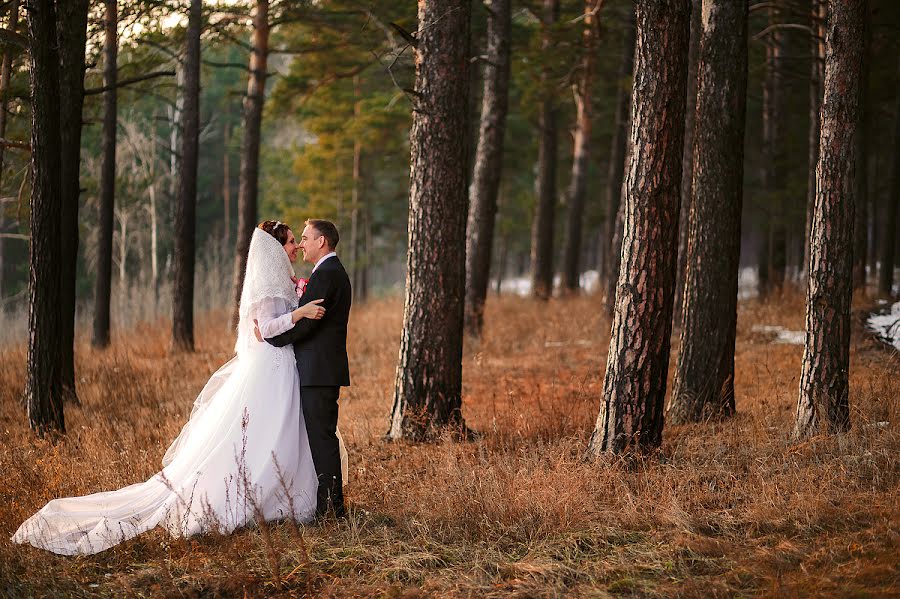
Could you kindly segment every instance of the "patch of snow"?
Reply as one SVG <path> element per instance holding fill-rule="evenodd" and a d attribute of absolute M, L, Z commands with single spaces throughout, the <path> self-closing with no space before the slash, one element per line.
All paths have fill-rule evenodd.
<path fill-rule="evenodd" d="M 758 296 L 758 273 L 756 267 L 744 267 L 739 270 L 738 281 L 738 300 L 744 300 Z"/>
<path fill-rule="evenodd" d="M 867 321 L 867 326 L 880 338 L 900 351 L 900 302 L 896 302 L 890 308 L 890 310 L 875 314 L 870 315 Z"/>
<path fill-rule="evenodd" d="M 531 281 L 529 277 L 519 277 L 515 278 L 506 278 L 501 281 L 501 293 L 509 293 L 524 297 L 530 295 L 531 291 Z M 600 286 L 600 276 L 598 271 L 594 270 L 589 270 L 582 273 L 579 278 L 580 288 L 586 293 L 591 294 L 599 290 Z M 554 276 L 554 287 L 559 288 L 561 281 L 560 275 Z"/>
<path fill-rule="evenodd" d="M 785 327 L 774 325 L 756 325 L 751 328 L 752 331 L 770 334 L 774 336 L 772 343 L 779 344 L 804 345 L 805 341 L 805 331 L 794 331 L 783 328 Z"/>

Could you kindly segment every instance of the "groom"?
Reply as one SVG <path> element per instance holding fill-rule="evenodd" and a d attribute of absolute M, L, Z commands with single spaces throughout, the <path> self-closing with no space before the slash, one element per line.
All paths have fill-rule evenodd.
<path fill-rule="evenodd" d="M 339 239 L 338 231 L 334 224 L 325 220 L 311 219 L 306 221 L 299 244 L 305 262 L 315 265 L 300 302 L 300 306 L 316 299 L 324 299 L 325 314 L 321 320 L 301 319 L 289 331 L 265 340 L 278 348 L 293 343 L 301 387 L 301 403 L 313 461 L 319 479 L 316 515 L 321 518 L 332 511 L 337 518 L 346 514 L 342 490 L 342 479 L 339 444 L 336 435 L 340 386 L 350 386 L 346 343 L 348 319 L 351 306 L 351 285 L 347 274 L 335 252 Z"/>

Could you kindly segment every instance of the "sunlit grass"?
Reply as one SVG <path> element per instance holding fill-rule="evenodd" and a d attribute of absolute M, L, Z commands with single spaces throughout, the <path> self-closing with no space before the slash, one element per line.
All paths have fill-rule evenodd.
<path fill-rule="evenodd" d="M 490 298 L 483 341 L 467 343 L 464 359 L 464 415 L 469 426 L 483 433 L 479 441 L 417 446 L 385 443 L 402 318 L 402 300 L 389 298 L 353 308 L 350 339 L 352 387 L 343 391 L 340 425 L 352 457 L 347 497 L 354 508 L 348 522 L 296 530 L 284 523 L 236 533 L 174 541 L 159 529 L 93 557 L 65 558 L 9 543 L 8 538 L 23 520 L 51 498 L 111 489 L 146 479 L 158 470 L 161 456 L 182 425 L 206 377 L 230 357 L 233 344 L 223 312 L 205 312 L 197 323 L 197 352 L 187 356 L 169 356 L 169 322 L 162 320 L 115 333 L 112 348 L 98 353 L 82 338 L 76 350 L 81 407 L 67 407 L 68 438 L 56 443 L 32 438 L 19 400 L 24 376 L 24 346 L 0 351 L 0 595 L 155 595 L 476 596 L 572 596 L 608 593 L 669 596 L 897 594 L 898 590 L 898 480 L 899 354 L 866 336 L 855 319 L 851 373 L 852 432 L 798 443 L 790 439 L 803 347 L 774 343 L 754 325 L 779 325 L 792 330 L 803 329 L 803 297 L 790 294 L 766 304 L 747 302 L 740 306 L 736 370 L 737 416 L 728 422 L 666 428 L 661 454 L 652 460 L 587 463 L 581 459 L 597 414 L 610 327 L 595 296 L 536 303 L 521 298 Z"/>

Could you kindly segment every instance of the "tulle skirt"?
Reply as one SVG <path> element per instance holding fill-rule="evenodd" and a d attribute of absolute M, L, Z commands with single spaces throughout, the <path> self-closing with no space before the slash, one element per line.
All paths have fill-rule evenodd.
<path fill-rule="evenodd" d="M 195 402 L 190 419 L 165 455 L 162 470 L 146 481 L 113 491 L 53 500 L 21 525 L 12 538 L 14 543 L 25 543 L 60 554 L 94 554 L 160 525 L 178 538 L 209 531 L 228 533 L 253 521 L 291 518 L 300 522 L 312 519 L 316 506 L 317 480 L 302 414 L 299 380 L 291 347 L 276 348 L 264 343 L 238 355 L 214 373 Z M 346 482 L 346 452 L 341 441 L 342 465 Z"/>

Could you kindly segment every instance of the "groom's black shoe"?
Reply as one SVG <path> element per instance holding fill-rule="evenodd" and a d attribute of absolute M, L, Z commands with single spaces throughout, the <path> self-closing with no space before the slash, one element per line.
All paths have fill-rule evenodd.
<path fill-rule="evenodd" d="M 346 518 L 347 512 L 343 495 L 342 485 L 339 477 L 333 477 L 332 484 L 327 487 L 323 485 L 321 479 L 319 489 L 317 500 L 316 519 L 323 520 L 332 518 L 339 519 Z"/>

